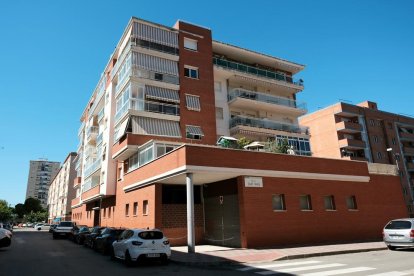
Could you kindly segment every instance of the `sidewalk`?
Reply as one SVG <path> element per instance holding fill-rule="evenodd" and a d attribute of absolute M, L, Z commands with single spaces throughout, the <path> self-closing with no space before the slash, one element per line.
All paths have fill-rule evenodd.
<path fill-rule="evenodd" d="M 226 264 L 245 263 L 252 263 L 269 262 L 277 260 L 281 260 L 303 258 L 315 256 L 333 255 L 338 254 L 383 250 L 388 249 L 382 241 L 380 242 L 350 243 L 348 244 L 323 245 L 285 248 L 269 249 L 238 249 L 209 245 L 204 245 L 196 246 L 196 253 L 192 254 L 187 253 L 187 246 L 172 247 L 172 252 L 171 261 L 174 262 L 189 265 L 204 265 L 213 266 Z"/>

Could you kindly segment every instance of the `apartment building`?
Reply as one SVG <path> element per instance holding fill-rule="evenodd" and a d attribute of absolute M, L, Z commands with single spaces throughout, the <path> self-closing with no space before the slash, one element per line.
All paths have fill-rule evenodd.
<path fill-rule="evenodd" d="M 241 247 L 248 247 L 303 242 L 315 242 L 322 230 L 325 242 L 336 238 L 351 239 L 357 237 L 343 232 L 373 215 L 374 208 L 383 212 L 368 223 L 368 227 L 356 232 L 360 239 L 378 237 L 376 229 L 393 216 L 404 216 L 404 205 L 393 166 L 369 167 L 364 163 L 325 159 L 311 158 L 308 129 L 298 124 L 298 117 L 306 113 L 306 105 L 296 100 L 297 93 L 303 91 L 303 81 L 294 77 L 305 67 L 299 64 L 213 40 L 210 29 L 179 20 L 172 28 L 132 17 L 109 60 L 93 93 L 82 114 L 76 168 L 78 177 L 74 184 L 77 196 L 72 201 L 72 219 L 82 224 L 122 227 L 154 227 L 162 229 L 174 244 L 208 243 Z M 216 143 L 219 136 L 243 137 L 260 143 L 287 140 L 296 155 L 273 154 L 269 152 L 219 148 Z M 311 234 L 298 240 L 287 236 L 294 228 Z M 391 210 L 378 205 L 375 199 L 386 196 Z M 320 227 L 313 229 L 309 224 L 317 218 L 323 218 Z M 290 231 L 277 230 L 281 219 Z M 343 227 L 338 230 L 328 226 L 332 221 Z M 380 185 L 384 189 L 372 192 L 373 185 Z"/>
<path fill-rule="evenodd" d="M 48 161 L 47 159 L 40 159 L 36 160 L 30 161 L 30 165 L 27 186 L 26 195 L 26 199 L 30 197 L 40 200 L 42 207 L 46 209 L 47 205 L 48 192 L 51 181 L 56 175 L 58 171 L 60 166 L 59 162 Z"/>
<path fill-rule="evenodd" d="M 75 189 L 73 188 L 77 173 L 75 169 L 75 164 L 77 157 L 77 152 L 71 152 L 67 156 L 55 177 L 53 178 L 49 187 L 48 198 L 48 222 L 51 223 L 58 223 L 56 222 L 71 220 L 71 215 L 72 211 L 71 206 L 71 200 L 76 197 Z"/>
<path fill-rule="evenodd" d="M 413 195 L 414 191 L 414 118 L 379 110 L 375 102 L 366 101 L 362 103 L 355 105 L 340 102 L 333 105 L 304 116 L 300 118 L 300 123 L 310 128 L 312 151 L 313 156 L 335 158 L 349 160 L 354 160 L 385 164 L 396 164 L 399 170 L 401 180 L 402 188 L 408 211 L 414 217 Z"/>

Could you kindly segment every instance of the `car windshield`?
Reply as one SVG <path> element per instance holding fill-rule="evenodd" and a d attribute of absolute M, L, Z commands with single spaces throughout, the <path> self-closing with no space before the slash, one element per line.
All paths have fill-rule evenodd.
<path fill-rule="evenodd" d="M 72 222 L 61 222 L 59 225 L 59 226 L 64 227 L 71 227 L 73 225 Z"/>
<path fill-rule="evenodd" d="M 163 238 L 163 233 L 159 231 L 146 231 L 138 234 L 139 237 L 146 240 L 161 239 Z"/>
<path fill-rule="evenodd" d="M 81 228 L 80 228 L 79 232 L 88 232 L 89 230 L 89 228 L 87 227 L 83 227 Z"/>
<path fill-rule="evenodd" d="M 387 229 L 411 229 L 411 223 L 410 221 L 396 220 L 397 221 L 392 221 L 384 228 Z"/>
<path fill-rule="evenodd" d="M 111 228 L 106 228 L 100 233 L 103 235 L 110 234 L 112 230 Z"/>

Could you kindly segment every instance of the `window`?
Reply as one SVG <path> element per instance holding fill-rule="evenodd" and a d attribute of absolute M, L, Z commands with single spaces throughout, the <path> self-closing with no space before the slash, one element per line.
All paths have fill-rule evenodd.
<path fill-rule="evenodd" d="M 309 195 L 301 195 L 300 198 L 300 206 L 301 210 L 312 210 L 311 200 L 311 196 Z"/>
<path fill-rule="evenodd" d="M 202 129 L 201 131 L 201 127 L 197 126 L 188 126 L 187 124 L 186 129 L 186 138 L 193 139 L 201 140 L 204 135 Z"/>
<path fill-rule="evenodd" d="M 356 197 L 354 196 L 351 196 L 347 197 L 346 201 L 348 210 L 357 210 L 357 206 Z"/>
<path fill-rule="evenodd" d="M 324 198 L 324 202 L 325 210 L 336 210 L 335 202 L 334 200 L 334 196 L 332 195 L 328 196 L 325 196 Z"/>
<path fill-rule="evenodd" d="M 375 135 L 374 138 L 374 142 L 377 143 L 378 143 L 378 136 Z"/>
<path fill-rule="evenodd" d="M 369 121 L 371 126 L 375 126 L 375 123 L 373 119 L 370 119 Z"/>
<path fill-rule="evenodd" d="M 125 216 L 129 216 L 129 204 L 126 204 L 125 209 Z"/>
<path fill-rule="evenodd" d="M 148 207 L 148 200 L 144 200 L 143 203 L 143 215 L 146 215 L 144 216 L 148 215 L 149 208 Z"/>
<path fill-rule="evenodd" d="M 184 76 L 190 78 L 197 79 L 199 78 L 198 69 L 198 68 L 186 66 L 184 66 Z"/>
<path fill-rule="evenodd" d="M 138 152 L 132 155 L 132 156 L 128 158 L 128 172 L 129 172 L 137 168 L 138 168 L 139 165 Z"/>
<path fill-rule="evenodd" d="M 377 155 L 378 159 L 382 159 L 382 153 L 381 152 L 377 152 Z"/>
<path fill-rule="evenodd" d="M 103 208 L 103 218 L 106 218 L 106 208 Z"/>
<path fill-rule="evenodd" d="M 198 96 L 186 94 L 186 106 L 188 110 L 199 111 L 201 110 L 200 99 L 200 97 Z"/>
<path fill-rule="evenodd" d="M 184 38 L 184 48 L 190 50 L 197 51 L 198 49 L 198 44 L 197 40 L 190 39 L 188 38 Z"/>
<path fill-rule="evenodd" d="M 396 145 L 396 140 L 394 136 L 392 139 L 392 144 L 395 145 Z"/>
<path fill-rule="evenodd" d="M 285 211 L 286 209 L 285 203 L 284 194 L 277 194 L 272 196 L 272 203 L 273 211 Z"/>
<path fill-rule="evenodd" d="M 109 207 L 108 210 L 108 218 L 111 218 L 111 211 L 112 207 Z"/>
<path fill-rule="evenodd" d="M 216 119 L 223 119 L 224 117 L 223 112 L 223 108 L 217 107 L 216 108 Z"/>
<path fill-rule="evenodd" d="M 133 216 L 137 216 L 138 210 L 138 202 L 134 202 L 133 209 Z"/>

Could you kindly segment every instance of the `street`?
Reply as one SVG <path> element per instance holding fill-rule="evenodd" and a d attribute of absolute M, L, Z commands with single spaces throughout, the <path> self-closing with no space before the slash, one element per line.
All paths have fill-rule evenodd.
<path fill-rule="evenodd" d="M 175 263 L 170 263 L 167 267 L 159 264 L 149 264 L 132 267 L 125 267 L 121 261 L 111 261 L 109 257 L 100 254 L 64 239 L 52 240 L 52 236 L 48 232 L 28 230 L 22 231 L 15 231 L 11 247 L 5 248 L 0 248 L 0 275 L 37 275 L 51 273 L 58 275 L 90 274 L 99 275 L 134 275 L 138 273 L 144 275 L 167 275 L 171 274 L 188 275 L 277 275 L 300 275 L 317 276 L 340 275 L 386 275 L 390 276 L 409 275 L 414 275 L 414 265 L 412 261 L 414 254 L 414 249 L 394 251 L 385 250 L 360 253 L 334 255 L 330 256 L 306 258 L 283 261 L 237 265 L 210 266 L 190 267 Z"/>

